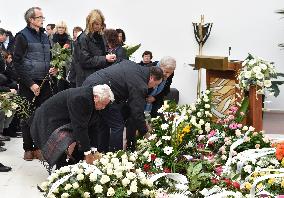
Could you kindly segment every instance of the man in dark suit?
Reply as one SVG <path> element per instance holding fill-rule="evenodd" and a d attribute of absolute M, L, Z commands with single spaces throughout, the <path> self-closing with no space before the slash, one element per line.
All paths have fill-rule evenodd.
<path fill-rule="evenodd" d="M 147 92 L 149 88 L 155 87 L 161 83 L 163 76 L 163 72 L 161 68 L 157 67 L 144 67 L 128 60 L 123 60 L 107 68 L 98 71 L 92 74 L 84 81 L 83 86 L 93 86 L 99 84 L 108 84 L 111 88 L 114 94 L 115 99 L 115 103 L 103 111 L 102 110 L 103 118 L 107 126 L 104 132 L 101 132 L 102 137 L 100 138 L 100 142 L 104 142 L 105 148 L 101 148 L 104 150 L 114 151 L 123 149 L 123 141 L 124 119 L 122 111 L 126 104 L 130 110 L 130 115 L 138 130 L 140 135 L 145 135 L 147 132 L 147 128 L 144 113 L 144 107 L 146 103 Z M 106 138 L 110 133 L 110 139 Z"/>
<path fill-rule="evenodd" d="M 98 111 L 103 109 L 110 103 L 108 102 L 115 100 L 112 92 L 108 85 L 102 85 L 104 84 L 92 87 L 72 88 L 58 93 L 46 101 L 36 110 L 31 127 L 31 134 L 34 142 L 41 150 L 44 158 L 51 166 L 54 165 L 68 147 L 70 145 L 75 142 L 78 151 L 82 153 L 90 150 L 91 146 L 95 146 L 90 137 L 94 131 L 89 131 L 90 126 L 98 125 L 99 121 L 99 116 Z M 85 158 L 87 162 L 91 163 L 91 155 L 87 155 Z M 77 161 L 82 159 L 76 159 Z M 65 155 L 64 162 L 66 157 Z"/>

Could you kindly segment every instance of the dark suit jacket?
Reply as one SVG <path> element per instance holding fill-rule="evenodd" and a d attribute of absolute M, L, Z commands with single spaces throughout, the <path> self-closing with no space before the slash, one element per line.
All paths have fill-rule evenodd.
<path fill-rule="evenodd" d="M 89 76 L 84 82 L 82 86 L 92 86 L 100 84 L 108 84 L 114 94 L 116 104 L 117 103 L 123 103 L 127 102 L 130 108 L 131 114 L 140 133 L 140 134 L 144 135 L 146 132 L 146 125 L 144 113 L 144 108 L 146 103 L 145 99 L 147 95 L 148 87 L 148 83 L 150 76 L 150 68 L 141 66 L 131 61 L 127 60 L 122 60 L 122 61 L 112 65 L 112 66 L 98 71 Z"/>
<path fill-rule="evenodd" d="M 60 92 L 47 100 L 36 110 L 32 123 L 31 128 L 31 134 L 36 145 L 42 148 L 46 143 L 51 134 L 58 128 L 66 124 L 71 123 L 74 138 L 78 144 L 80 150 L 85 151 L 90 150 L 90 141 L 88 131 L 89 126 L 94 124 L 95 118 L 93 117 L 98 117 L 97 111 L 95 110 L 94 105 L 92 87 L 87 87 L 81 88 L 73 88 Z"/>

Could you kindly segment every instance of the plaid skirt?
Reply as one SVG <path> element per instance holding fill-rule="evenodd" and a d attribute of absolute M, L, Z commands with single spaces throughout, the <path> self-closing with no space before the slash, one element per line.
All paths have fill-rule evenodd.
<path fill-rule="evenodd" d="M 56 163 L 59 158 L 63 155 L 68 148 L 74 141 L 71 125 L 72 124 L 67 124 L 58 128 L 53 132 L 44 146 L 41 151 L 44 159 L 49 165 L 51 167 L 53 167 Z"/>

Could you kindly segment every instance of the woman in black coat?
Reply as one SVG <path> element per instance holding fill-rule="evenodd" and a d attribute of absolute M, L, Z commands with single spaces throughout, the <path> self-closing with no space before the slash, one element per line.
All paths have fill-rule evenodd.
<path fill-rule="evenodd" d="M 97 71 L 103 68 L 107 67 L 116 61 L 116 54 L 107 54 L 107 50 L 105 38 L 103 36 L 103 31 L 105 18 L 100 10 L 95 9 L 90 12 L 86 20 L 87 22 L 85 31 L 79 36 L 74 46 L 74 54 L 73 59 L 77 60 L 79 64 L 77 69 L 76 67 L 76 87 L 81 86 L 83 82 L 88 76 Z"/>

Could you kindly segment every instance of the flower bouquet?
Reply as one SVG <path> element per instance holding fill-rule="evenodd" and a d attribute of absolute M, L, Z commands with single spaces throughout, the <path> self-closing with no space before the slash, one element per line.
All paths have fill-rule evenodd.
<path fill-rule="evenodd" d="M 279 76 L 284 76 L 284 74 L 280 73 L 276 73 L 274 63 L 265 60 L 259 57 L 254 56 L 250 54 L 249 55 L 244 61 L 242 64 L 243 67 L 240 72 L 238 78 L 239 82 L 239 86 L 240 88 L 246 90 L 244 91 L 249 91 L 250 86 L 252 86 L 252 85 L 257 87 L 257 93 L 260 94 L 264 94 L 264 91 L 267 90 L 274 94 L 274 96 L 278 96 L 280 91 L 279 90 L 278 85 L 280 85 L 284 83 L 284 81 L 272 81 L 273 77 L 275 80 Z"/>
<path fill-rule="evenodd" d="M 129 59 L 133 53 L 134 53 L 140 48 L 141 44 L 139 44 L 137 45 L 132 46 L 128 45 L 124 45 L 123 47 L 126 51 L 126 55 Z"/>
<path fill-rule="evenodd" d="M 60 79 L 64 77 L 65 69 L 66 71 L 66 66 L 70 63 L 71 59 L 71 50 L 69 44 L 65 44 L 62 48 L 59 43 L 55 43 L 53 46 L 53 48 L 51 50 L 52 57 L 51 62 L 52 67 L 53 67 L 58 70 L 57 76 L 57 79 Z"/>

